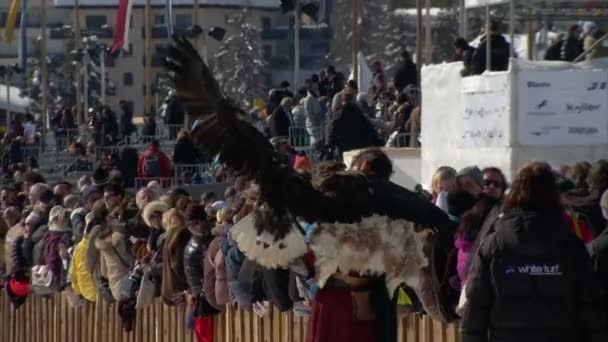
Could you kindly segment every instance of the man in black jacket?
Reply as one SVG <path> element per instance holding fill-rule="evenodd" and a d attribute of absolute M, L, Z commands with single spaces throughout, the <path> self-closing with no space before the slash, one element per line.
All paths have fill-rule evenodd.
<path fill-rule="evenodd" d="M 570 232 L 558 209 L 553 212 L 527 211 L 517 208 L 510 210 L 496 223 L 496 231 L 483 242 L 473 261 L 474 275 L 468 279 L 466 293 L 468 301 L 462 323 L 462 342 L 489 342 L 517 341 L 524 342 L 547 341 L 606 341 L 606 321 L 598 283 L 584 245 Z"/>
<path fill-rule="evenodd" d="M 331 125 L 329 140 L 330 146 L 334 146 L 339 148 L 343 152 L 374 146 L 379 146 L 383 144 L 372 125 L 356 103 L 354 103 L 353 94 L 343 93 L 342 98 L 343 107 L 336 116 Z"/>
<path fill-rule="evenodd" d="M 133 111 L 129 103 L 123 99 L 119 101 L 120 112 L 118 120 L 119 122 L 119 134 L 124 138 L 128 138 L 133 132 L 135 128 L 132 122 L 133 116 Z"/>
<path fill-rule="evenodd" d="M 410 86 L 417 87 L 418 85 L 418 76 L 417 65 L 412 61 L 411 56 L 409 52 L 404 50 L 401 54 L 400 62 L 393 80 L 394 87 L 396 88 L 398 92 L 402 92 L 406 87 Z"/>
<path fill-rule="evenodd" d="M 493 22 L 490 26 L 490 35 L 491 71 L 504 71 L 508 70 L 511 46 L 502 35 L 499 31 L 499 25 L 497 22 Z M 481 39 L 478 47 L 473 55 L 471 69 L 472 75 L 481 75 L 487 68 L 486 64 L 487 48 L 487 33 Z"/>
<path fill-rule="evenodd" d="M 289 129 L 292 125 L 292 117 L 291 113 L 292 101 L 290 97 L 286 97 L 282 99 L 280 104 L 274 111 L 271 116 L 269 121 L 270 135 L 271 138 L 278 137 L 289 137 Z"/>
<path fill-rule="evenodd" d="M 182 126 L 184 125 L 185 115 L 185 111 L 179 99 L 172 90 L 167 100 L 165 118 L 166 124 L 171 126 L 169 134 L 170 139 L 175 139 Z"/>
<path fill-rule="evenodd" d="M 561 46 L 561 60 L 565 61 L 570 62 L 574 61 L 584 50 L 583 46 L 583 42 L 580 38 L 582 30 L 580 26 L 575 24 L 570 27 L 568 32 L 568 36 Z"/>

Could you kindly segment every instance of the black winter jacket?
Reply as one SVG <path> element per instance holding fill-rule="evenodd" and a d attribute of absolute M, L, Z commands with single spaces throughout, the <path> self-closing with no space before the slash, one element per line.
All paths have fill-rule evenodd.
<path fill-rule="evenodd" d="M 502 35 L 492 34 L 490 39 L 491 53 L 491 67 L 492 71 L 504 71 L 508 70 L 510 53 L 511 51 L 511 46 Z M 486 38 L 484 37 L 480 42 L 478 47 L 475 51 L 473 55 L 471 69 L 473 75 L 478 75 L 483 73 L 487 69 L 486 64 L 486 57 L 487 53 L 486 46 Z"/>
<path fill-rule="evenodd" d="M 461 329 L 463 342 L 536 342 L 607 341 L 606 326 L 598 281 L 592 270 L 590 259 L 582 242 L 570 232 L 560 213 L 546 215 L 518 210 L 513 210 L 501 218 L 496 224 L 496 231 L 483 242 L 473 261 L 476 271 L 467 284 L 468 305 L 465 310 Z"/>
<path fill-rule="evenodd" d="M 604 297 L 605 309 L 608 309 L 608 229 L 605 229 L 600 235 L 587 245 L 588 250 L 592 260 L 593 268 L 599 278 Z"/>
<path fill-rule="evenodd" d="M 329 142 L 331 146 L 339 146 L 343 152 L 374 146 L 381 146 L 382 142 L 371 123 L 358 106 L 354 103 L 350 103 L 345 105 L 332 122 L 330 131 Z"/>
<path fill-rule="evenodd" d="M 184 251 L 184 269 L 189 288 L 192 295 L 197 296 L 203 295 L 204 258 L 207 249 L 212 239 L 211 233 L 203 236 L 192 236 Z"/>
<path fill-rule="evenodd" d="M 289 136 L 289 129 L 291 126 L 291 120 L 289 116 L 290 114 L 282 106 L 278 106 L 273 112 L 269 122 L 270 134 L 271 137 L 285 137 Z"/>
<path fill-rule="evenodd" d="M 191 140 L 188 138 L 178 140 L 175 146 L 173 156 L 173 160 L 174 164 L 180 164 L 191 165 L 196 164 L 200 162 L 200 155 L 198 151 L 194 146 Z"/>

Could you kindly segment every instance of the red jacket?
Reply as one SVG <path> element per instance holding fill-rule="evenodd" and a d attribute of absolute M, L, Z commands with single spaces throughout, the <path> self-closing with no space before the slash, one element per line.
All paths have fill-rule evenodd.
<path fill-rule="evenodd" d="M 166 154 L 161 151 L 157 148 L 151 146 L 148 150 L 143 153 L 142 154 L 139 159 L 137 169 L 137 174 L 139 178 L 145 178 L 146 176 L 144 170 L 145 159 L 148 154 L 153 153 L 158 155 L 160 160 L 161 172 L 161 178 L 167 178 L 172 177 L 171 168 L 171 164 L 170 160 Z"/>

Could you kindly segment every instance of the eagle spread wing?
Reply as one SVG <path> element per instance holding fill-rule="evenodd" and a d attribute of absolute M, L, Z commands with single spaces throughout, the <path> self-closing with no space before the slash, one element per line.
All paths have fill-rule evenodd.
<path fill-rule="evenodd" d="M 317 274 L 319 283 L 323 285 L 331 274 L 339 270 L 346 272 L 354 271 L 363 274 L 387 274 L 389 290 L 394 290 L 395 284 L 415 278 L 419 269 L 427 264 L 420 247 L 422 238 L 414 232 L 412 223 L 399 218 L 399 212 L 388 212 L 391 207 L 378 200 L 366 177 L 356 173 L 334 172 L 313 183 L 310 177 L 281 162 L 280 156 L 266 138 L 243 117 L 243 111 L 221 93 L 219 86 L 208 68 L 186 39 L 174 39 L 166 64 L 172 75 L 177 93 L 191 116 L 203 119 L 192 135 L 195 146 L 212 155 L 219 155 L 222 162 L 234 169 L 253 178 L 260 188 L 258 202 L 250 216 L 236 224 L 232 234 L 242 251 L 250 258 L 262 265 L 270 268 L 287 267 L 294 259 L 303 255 L 307 249 L 300 223 L 314 224 L 315 228 L 311 235 L 310 248 L 318 255 Z M 359 252 L 365 253 L 357 258 L 352 257 Z"/>

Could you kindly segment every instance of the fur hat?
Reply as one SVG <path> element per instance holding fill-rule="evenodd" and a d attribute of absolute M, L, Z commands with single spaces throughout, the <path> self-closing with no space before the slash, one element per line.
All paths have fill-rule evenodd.
<path fill-rule="evenodd" d="M 68 210 L 61 206 L 58 205 L 53 207 L 50 211 L 49 216 L 49 231 L 54 232 L 67 232 L 72 231 L 69 224 L 69 220 L 70 216 Z"/>
<path fill-rule="evenodd" d="M 168 210 L 169 209 L 168 205 L 164 202 L 160 201 L 152 201 L 145 206 L 142 215 L 142 217 L 144 221 L 147 226 L 152 227 L 151 222 L 151 218 L 153 214 L 159 212 L 162 214 Z"/>
<path fill-rule="evenodd" d="M 602 195 L 600 201 L 600 205 L 602 212 L 603 217 L 608 220 L 608 190 L 606 190 Z"/>

